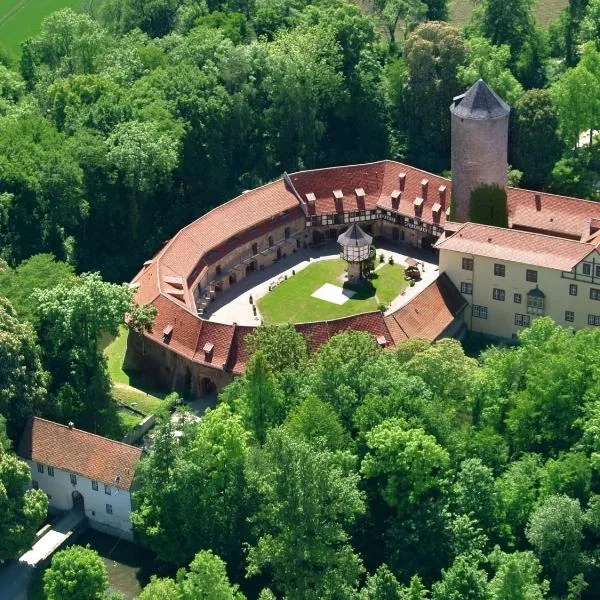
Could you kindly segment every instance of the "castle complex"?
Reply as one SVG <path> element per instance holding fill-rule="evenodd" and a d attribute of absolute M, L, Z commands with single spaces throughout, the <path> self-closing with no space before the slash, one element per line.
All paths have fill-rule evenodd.
<path fill-rule="evenodd" d="M 391 347 L 415 335 L 433 340 L 469 329 L 508 340 L 540 314 L 550 315 L 559 323 L 577 328 L 600 324 L 600 203 L 514 188 L 506 186 L 509 107 L 480 79 L 467 93 L 454 99 L 450 109 L 452 129 L 452 181 L 391 160 L 285 174 L 281 179 L 247 192 L 214 209 L 178 232 L 141 270 L 132 281 L 138 303 L 153 303 L 158 312 L 152 333 L 129 337 L 128 360 L 170 387 L 202 392 L 209 386 L 221 386 L 243 371 L 247 358 L 243 340 L 253 327 L 205 319 L 205 312 L 215 298 L 256 271 L 264 270 L 280 257 L 336 239 L 356 222 L 372 238 L 439 252 L 439 277 L 409 301 L 395 311 L 365 313 L 337 320 L 295 324 L 298 331 L 309 335 L 314 349 L 338 332 L 347 329 L 369 331 L 381 346 Z M 508 228 L 468 223 L 472 192 L 483 185 L 495 184 L 506 191 Z"/>

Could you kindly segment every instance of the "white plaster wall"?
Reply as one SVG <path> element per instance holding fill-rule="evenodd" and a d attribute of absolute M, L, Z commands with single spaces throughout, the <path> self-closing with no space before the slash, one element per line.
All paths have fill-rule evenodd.
<path fill-rule="evenodd" d="M 129 491 L 111 485 L 111 495 L 106 494 L 103 483 L 98 481 L 98 491 L 93 490 L 91 480 L 78 474 L 76 486 L 71 484 L 69 472 L 55 468 L 53 477 L 48 475 L 48 466 L 44 464 L 44 473 L 38 472 L 37 463 L 28 460 L 32 475 L 32 480 L 37 481 L 40 489 L 50 496 L 49 503 L 51 507 L 61 510 L 69 510 L 73 507 L 72 493 L 76 490 L 83 496 L 85 512 L 92 525 L 95 523 L 99 523 L 127 534 L 131 534 L 131 499 Z M 112 505 L 112 514 L 106 513 L 106 504 Z"/>

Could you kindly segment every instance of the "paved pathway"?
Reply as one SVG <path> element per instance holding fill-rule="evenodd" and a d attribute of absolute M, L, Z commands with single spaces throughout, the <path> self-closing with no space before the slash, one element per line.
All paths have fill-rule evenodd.
<path fill-rule="evenodd" d="M 320 247 L 303 250 L 293 253 L 264 269 L 251 274 L 227 290 L 209 305 L 205 318 L 211 321 L 223 323 L 255 326 L 260 324 L 260 315 L 254 316 L 248 296 L 252 295 L 254 303 L 268 292 L 270 283 L 284 280 L 286 275 L 290 276 L 293 270 L 297 273 L 315 261 L 339 258 L 338 244 L 330 243 Z M 377 248 L 376 267 L 379 263 L 379 255 L 383 252 L 386 263 L 391 255 L 396 263 L 405 266 L 407 257 L 413 258 L 424 265 L 421 269 L 424 277 L 412 287 L 407 287 L 390 305 L 390 312 L 399 308 L 411 300 L 439 276 L 436 253 L 432 251 L 425 251 L 414 248 L 402 243 L 390 243 L 380 242 Z"/>
<path fill-rule="evenodd" d="M 47 558 L 62 544 L 85 519 L 85 515 L 82 510 L 73 509 L 67 513 L 59 520 L 35 542 L 32 548 L 26 552 L 16 561 L 8 561 L 4 566 L 0 566 L 0 598 L 8 600 L 27 600 L 27 591 L 30 579 L 37 564 Z"/>

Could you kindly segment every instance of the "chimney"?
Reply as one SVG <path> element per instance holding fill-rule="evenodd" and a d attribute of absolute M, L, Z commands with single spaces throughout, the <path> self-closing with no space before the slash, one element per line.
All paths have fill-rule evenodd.
<path fill-rule="evenodd" d="M 391 198 L 392 208 L 396 210 L 399 208 L 400 199 L 402 194 L 400 190 L 393 190 L 390 197 Z"/>
<path fill-rule="evenodd" d="M 405 187 L 406 179 L 406 173 L 403 172 L 399 174 L 399 183 L 400 191 L 404 191 Z"/>
<path fill-rule="evenodd" d="M 363 188 L 357 188 L 355 190 L 357 206 L 358 206 L 360 210 L 364 210 L 365 204 L 365 196 L 366 196 L 365 192 Z"/>
<path fill-rule="evenodd" d="M 429 183 L 428 179 L 425 178 L 421 180 L 421 187 L 422 193 L 421 195 L 425 202 L 426 200 L 427 202 L 428 185 Z"/>
<path fill-rule="evenodd" d="M 73 429 L 74 425 L 75 424 L 71 421 L 69 421 L 68 423 L 68 427 L 71 431 Z"/>
<path fill-rule="evenodd" d="M 213 354 L 214 350 L 214 344 L 209 342 L 207 342 L 204 346 L 203 348 L 204 356 L 205 361 L 208 362 L 212 361 Z"/>
<path fill-rule="evenodd" d="M 377 343 L 379 346 L 379 347 L 383 348 L 386 346 L 387 342 L 387 341 L 385 337 L 386 336 L 380 335 L 376 337 Z"/>
<path fill-rule="evenodd" d="M 535 201 L 536 211 L 541 211 L 541 195 L 536 193 L 535 196 Z"/>
<path fill-rule="evenodd" d="M 311 193 L 306 193 L 306 200 L 309 207 L 314 207 L 316 202 L 316 197 L 314 193 L 310 192 Z"/>
<path fill-rule="evenodd" d="M 446 198 L 446 192 L 447 188 L 444 184 L 439 187 L 439 202 L 443 210 L 444 208 L 445 210 Z"/>
<path fill-rule="evenodd" d="M 340 190 L 334 190 L 333 193 L 334 200 L 335 202 L 336 210 L 341 211 L 343 210 L 343 192 Z"/>

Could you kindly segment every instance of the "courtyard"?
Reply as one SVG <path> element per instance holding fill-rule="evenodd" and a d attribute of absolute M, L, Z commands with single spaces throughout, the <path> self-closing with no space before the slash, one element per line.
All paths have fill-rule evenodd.
<path fill-rule="evenodd" d="M 379 264 L 370 279 L 350 284 L 344 282 L 346 263 L 340 258 L 315 262 L 294 275 L 290 275 L 258 301 L 258 309 L 265 323 L 272 324 L 291 322 L 304 322 L 318 320 L 329 320 L 376 310 L 381 306 L 387 306 L 409 284 L 404 278 L 405 269 L 402 265 Z"/>
<path fill-rule="evenodd" d="M 306 322 L 339 318 L 380 309 L 387 305 L 389 311 L 396 310 L 411 300 L 438 277 L 437 257 L 434 252 L 421 250 L 402 243 L 385 242 L 380 240 L 378 244 L 374 279 L 359 285 L 344 285 L 343 277 L 346 263 L 340 259 L 338 246 L 334 243 L 299 251 L 285 257 L 264 269 L 251 274 L 218 296 L 209 306 L 203 318 L 217 322 L 250 326 L 259 325 L 263 320 L 265 324 L 293 322 Z M 422 278 L 411 287 L 404 277 L 404 271 L 411 258 L 419 263 Z M 380 262 L 381 253 L 384 257 L 384 263 Z M 329 287 L 329 292 L 324 291 L 325 286 Z"/>

